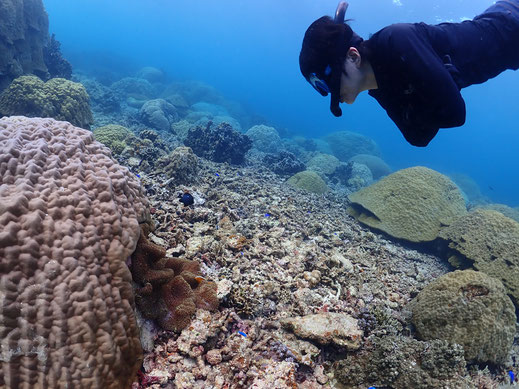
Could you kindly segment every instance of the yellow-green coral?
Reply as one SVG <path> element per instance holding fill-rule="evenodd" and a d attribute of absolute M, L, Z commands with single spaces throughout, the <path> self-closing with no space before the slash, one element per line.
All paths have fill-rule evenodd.
<path fill-rule="evenodd" d="M 110 124 L 105 126 L 99 127 L 93 131 L 95 139 L 111 149 L 114 154 L 120 154 L 127 146 L 126 140 L 133 136 L 133 134 L 130 130 L 123 126 Z"/>
<path fill-rule="evenodd" d="M 13 81 L 0 97 L 0 114 L 7 116 L 20 115 L 32 117 L 50 117 L 59 120 L 67 121 L 77 126 L 88 129 L 92 123 L 93 119 L 89 103 L 89 97 L 83 85 L 61 78 L 55 78 L 45 82 L 34 76 L 21 76 Z"/>
<path fill-rule="evenodd" d="M 381 179 L 376 183 L 350 195 L 351 205 L 347 211 L 361 222 L 373 228 L 381 230 L 394 237 L 414 242 L 424 242 L 434 240 L 443 226 L 449 225 L 457 218 L 467 213 L 465 203 L 459 188 L 447 177 L 426 167 L 414 167 L 399 171 Z"/>
<path fill-rule="evenodd" d="M 287 183 L 295 187 L 314 193 L 319 194 L 323 194 L 328 191 L 328 187 L 324 181 L 316 172 L 307 170 L 298 173 L 288 179 Z"/>
<path fill-rule="evenodd" d="M 506 294 L 504 286 L 500 281 L 481 272 L 467 270 L 449 273 L 437 279 L 425 287 L 411 303 L 409 307 L 413 314 L 412 321 L 420 338 L 424 340 L 439 339 L 464 346 L 466 361 L 473 362 L 501 364 L 506 362 L 514 339 L 516 318 L 514 305 Z"/>
<path fill-rule="evenodd" d="M 519 305 L 519 223 L 505 216 L 499 212 L 491 210 L 478 209 L 458 219 L 451 225 L 440 232 L 439 237 L 448 244 L 448 251 L 449 261 L 452 265 L 457 267 L 470 264 L 476 269 L 502 281 L 515 303 Z"/>

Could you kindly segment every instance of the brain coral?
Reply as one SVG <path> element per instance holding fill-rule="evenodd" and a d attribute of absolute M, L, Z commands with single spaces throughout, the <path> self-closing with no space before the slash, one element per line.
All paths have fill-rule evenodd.
<path fill-rule="evenodd" d="M 501 280 L 517 305 L 519 301 L 519 223 L 503 215 L 499 212 L 491 210 L 478 209 L 458 219 L 450 226 L 440 232 L 439 237 L 448 244 L 449 252 L 449 262 L 458 267 L 466 263 L 473 264 L 474 268 Z"/>
<path fill-rule="evenodd" d="M 139 333 L 134 315 L 134 302 L 130 272 L 125 262 L 135 249 L 140 233 L 139 223 L 145 219 L 146 203 L 136 177 L 109 157 L 109 149 L 95 141 L 91 132 L 51 119 L 11 117 L 0 119 L 0 314 L 0 387 L 55 388 L 128 388 L 140 364 L 141 352 Z"/>
<path fill-rule="evenodd" d="M 410 304 L 413 315 L 412 320 L 420 338 L 426 340 L 439 339 L 462 345 L 465 351 L 465 359 L 470 362 L 493 363 L 505 363 L 514 339 L 516 318 L 514 305 L 506 294 L 502 282 L 483 273 L 470 270 L 449 273 L 437 279 L 425 287 Z"/>
<path fill-rule="evenodd" d="M 393 173 L 370 186 L 348 196 L 352 203 L 349 212 L 361 222 L 373 228 L 381 230 L 394 237 L 414 242 L 432 241 L 436 238 L 441 227 L 451 224 L 458 217 L 466 213 L 465 202 L 459 189 L 449 178 L 433 170 L 423 167 L 412 167 Z"/>
<path fill-rule="evenodd" d="M 0 95 L 0 116 L 23 115 L 33 117 L 51 117 L 58 120 L 65 120 L 77 126 L 89 129 L 94 120 L 90 109 L 89 97 L 83 85 L 61 78 L 54 78 L 44 83 L 38 77 L 32 76 L 23 76 L 14 80 L 6 90 Z"/>

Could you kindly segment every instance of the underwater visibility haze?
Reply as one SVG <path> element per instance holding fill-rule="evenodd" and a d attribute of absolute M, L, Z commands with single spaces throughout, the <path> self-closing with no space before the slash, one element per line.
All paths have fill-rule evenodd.
<path fill-rule="evenodd" d="M 466 102 L 466 123 L 460 128 L 441 129 L 427 147 L 412 147 L 376 100 L 363 91 L 352 105 L 341 104 L 342 118 L 330 114 L 330 99 L 318 95 L 301 74 L 299 56 L 305 31 L 317 18 L 335 13 L 336 0 L 225 0 L 0 0 L 0 388 L 178 389 L 323 389 L 327 388 L 462 389 L 507 389 L 519 385 L 518 309 L 519 305 L 519 148 L 518 108 L 519 72 L 509 70 L 486 82 L 460 91 Z M 391 23 L 435 23 L 469 21 L 492 4 L 482 0 L 351 0 L 346 17 L 353 30 L 366 39 Z M 476 48 L 496 31 L 519 31 L 519 19 L 498 11 L 471 22 L 421 30 L 485 31 L 474 38 Z M 324 91 L 339 72 L 305 71 L 305 75 Z M 435 63 L 452 92 L 457 79 L 435 51 Z M 401 94 L 416 96 L 401 73 Z M 329 22 L 330 26 L 348 33 L 347 26 Z M 495 50 L 519 59 L 500 45 Z M 505 4 L 519 7 L 519 0 L 506 0 Z M 403 60 L 411 57 L 396 49 Z"/>
<path fill-rule="evenodd" d="M 189 79 L 200 80 L 214 86 L 227 97 L 245 104 L 273 124 L 308 137 L 319 137 L 335 131 L 355 131 L 373 138 L 381 148 L 385 160 L 395 169 L 418 165 L 424 165 L 445 173 L 463 173 L 476 180 L 484 194 L 494 201 L 514 206 L 519 205 L 519 190 L 517 110 L 519 80 L 516 73 L 508 71 L 481 85 L 475 85 L 461 91 L 467 106 L 467 123 L 461 128 L 443 129 L 427 148 L 414 148 L 407 143 L 381 107 L 366 93 L 362 93 L 352 106 L 343 105 L 343 118 L 334 118 L 329 111 L 329 99 L 320 98 L 301 76 L 298 65 L 298 57 L 304 32 L 311 22 L 322 15 L 333 15 L 337 1 L 276 1 L 244 2 L 236 0 L 221 2 L 197 1 L 125 1 L 77 0 L 71 1 L 45 0 L 45 6 L 50 16 L 50 32 L 56 34 L 66 58 L 79 68 L 100 65 L 95 63 L 105 59 L 100 53 L 112 58 L 114 67 L 132 69 L 142 66 L 156 66 L 175 79 Z M 352 0 L 347 15 L 353 29 L 364 38 L 390 24 L 404 22 L 422 22 L 433 24 L 449 21 L 456 22 L 472 18 L 487 8 L 492 2 L 481 0 L 469 1 L 465 0 L 424 2 L 417 0 Z"/>

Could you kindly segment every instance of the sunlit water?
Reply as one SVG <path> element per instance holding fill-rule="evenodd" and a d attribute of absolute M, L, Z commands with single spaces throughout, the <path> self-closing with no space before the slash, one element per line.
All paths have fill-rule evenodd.
<path fill-rule="evenodd" d="M 214 86 L 229 98 L 243 103 L 275 125 L 309 137 L 317 137 L 339 130 L 356 131 L 373 138 L 381 147 L 384 159 L 395 169 L 417 165 L 424 165 L 445 173 L 458 172 L 465 173 L 477 181 L 483 193 L 494 201 L 519 206 L 519 156 L 518 99 L 519 73 L 508 71 L 482 85 L 472 86 L 462 91 L 467 107 L 467 121 L 463 127 L 442 130 L 427 148 L 415 148 L 407 143 L 381 107 L 367 94 L 360 97 L 354 105 L 343 107 L 343 118 L 334 118 L 329 111 L 329 99 L 321 98 L 306 82 L 299 72 L 298 55 L 305 30 L 312 21 L 325 14 L 333 14 L 338 1 L 324 0 L 263 0 L 254 2 L 241 0 L 211 1 L 175 0 L 44 0 L 50 21 L 50 30 L 62 44 L 62 50 L 75 66 L 86 66 L 104 61 L 115 67 L 133 69 L 142 66 L 162 67 L 173 78 L 201 80 Z M 365 38 L 387 25 L 398 22 L 424 22 L 433 24 L 445 21 L 461 21 L 481 13 L 491 2 L 480 0 L 438 0 L 431 2 L 420 0 L 351 0 L 347 16 L 353 28 Z"/>

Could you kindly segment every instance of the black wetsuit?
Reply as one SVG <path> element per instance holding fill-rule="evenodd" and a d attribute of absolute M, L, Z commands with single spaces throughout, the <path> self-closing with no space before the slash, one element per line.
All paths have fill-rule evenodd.
<path fill-rule="evenodd" d="M 519 0 L 506 0 L 498 2 L 473 20 L 456 23 L 443 23 L 438 25 L 416 24 L 397 24 L 386 27 L 372 36 L 367 43 L 371 53 L 369 57 L 379 89 L 368 91 L 379 103 L 398 127 L 408 142 L 416 146 L 426 146 L 441 128 L 458 127 L 465 123 L 465 104 L 459 90 L 473 84 L 482 83 L 508 69 L 518 70 L 519 66 Z"/>

